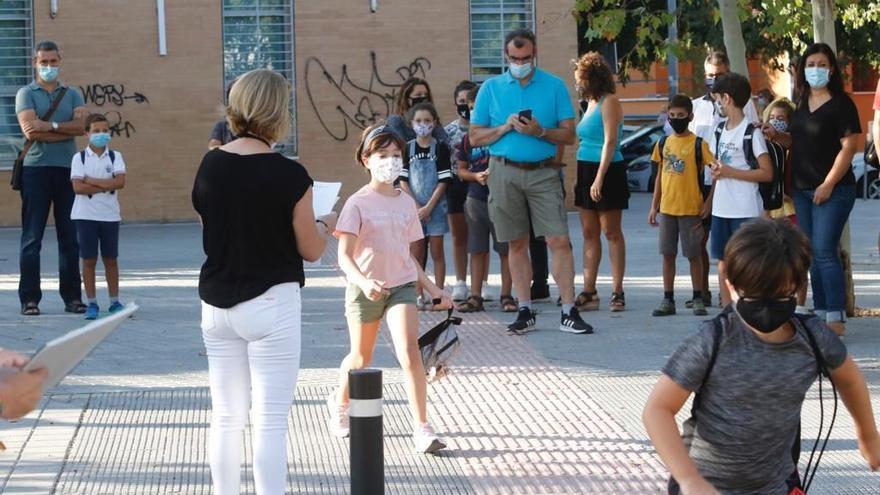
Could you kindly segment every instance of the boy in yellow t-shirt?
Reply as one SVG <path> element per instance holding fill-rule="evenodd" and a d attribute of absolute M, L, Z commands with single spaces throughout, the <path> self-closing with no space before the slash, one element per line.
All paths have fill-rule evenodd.
<path fill-rule="evenodd" d="M 660 140 L 655 146 L 652 159 L 658 170 L 649 217 L 649 225 L 659 228 L 659 251 L 663 258 L 663 274 L 664 297 L 659 307 L 653 311 L 653 316 L 668 316 L 676 313 L 673 290 L 678 246 L 680 240 L 682 253 L 689 261 L 693 292 L 693 314 L 699 316 L 707 315 L 703 294 L 708 288 L 703 286 L 703 268 L 701 258 L 701 244 L 704 234 L 703 219 L 711 215 L 711 192 L 709 199 L 704 198 L 701 188 L 704 167 L 713 163 L 713 157 L 707 143 L 688 130 L 688 124 L 693 118 L 693 106 L 689 97 L 675 94 L 670 100 L 668 106 L 668 120 L 675 133 Z"/>

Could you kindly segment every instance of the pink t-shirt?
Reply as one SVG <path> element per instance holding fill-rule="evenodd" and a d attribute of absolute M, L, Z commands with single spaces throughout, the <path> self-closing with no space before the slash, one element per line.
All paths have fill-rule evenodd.
<path fill-rule="evenodd" d="M 335 234 L 349 233 L 357 236 L 354 257 L 355 262 L 365 277 L 383 284 L 388 289 L 416 281 L 418 277 L 417 269 L 410 255 L 410 243 L 422 239 L 424 235 L 418 216 L 417 207 L 412 197 L 398 190 L 396 196 L 392 197 L 381 194 L 367 185 L 351 196 L 344 205 L 338 219 Z"/>

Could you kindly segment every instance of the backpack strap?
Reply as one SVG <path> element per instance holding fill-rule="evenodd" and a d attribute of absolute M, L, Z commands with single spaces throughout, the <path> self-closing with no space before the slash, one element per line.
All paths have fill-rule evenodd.
<path fill-rule="evenodd" d="M 658 153 L 660 156 L 660 162 L 657 163 L 660 164 L 663 162 L 663 155 L 668 136 L 663 135 L 665 136 L 661 137 L 657 144 L 658 149 Z"/>
<path fill-rule="evenodd" d="M 754 154 L 753 141 L 753 137 L 755 130 L 755 126 L 749 122 L 746 127 L 743 140 L 743 152 L 745 156 L 746 162 L 749 166 L 750 169 L 754 170 L 759 169 L 757 159 Z"/>
<path fill-rule="evenodd" d="M 697 170 L 698 185 L 702 188 L 704 181 L 704 168 L 703 160 L 702 145 L 703 141 L 701 137 L 697 136 L 695 140 L 695 153 L 694 153 Z"/>
<path fill-rule="evenodd" d="M 731 310 L 729 306 L 725 310 L 715 317 L 711 319 L 713 333 L 712 344 L 712 350 L 704 377 L 702 383 L 701 388 L 705 385 L 714 367 L 723 337 L 723 329 L 724 325 L 728 320 L 727 316 Z M 696 392 L 692 401 L 691 416 L 695 417 L 701 403 L 700 393 Z"/>
<path fill-rule="evenodd" d="M 719 155 L 720 146 L 720 142 L 723 131 L 727 121 L 721 121 L 716 127 L 714 137 L 715 135 L 715 144 L 716 144 L 714 152 L 717 159 Z"/>
<path fill-rule="evenodd" d="M 80 154 L 81 162 L 83 165 L 84 167 L 85 163 L 86 156 L 86 152 L 83 148 L 83 150 L 81 150 L 79 154 Z"/>
<path fill-rule="evenodd" d="M 111 163 L 111 165 L 114 165 L 115 161 L 115 152 L 111 149 L 108 148 L 108 152 Z"/>
<path fill-rule="evenodd" d="M 808 327 L 807 322 L 818 317 L 814 315 L 809 315 L 795 314 L 796 318 L 803 327 L 811 348 L 816 359 L 819 373 L 830 379 L 831 377 L 824 357 L 812 332 Z"/>

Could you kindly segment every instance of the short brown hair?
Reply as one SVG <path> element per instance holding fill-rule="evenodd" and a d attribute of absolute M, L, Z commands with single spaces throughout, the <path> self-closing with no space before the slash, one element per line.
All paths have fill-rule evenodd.
<path fill-rule="evenodd" d="M 420 102 L 411 108 L 407 113 L 406 118 L 409 125 L 413 121 L 415 114 L 419 111 L 427 111 L 433 116 L 434 122 L 435 127 L 441 126 L 440 118 L 435 106 L 431 103 L 427 102 Z"/>
<path fill-rule="evenodd" d="M 729 58 L 725 52 L 718 50 L 708 53 L 704 63 L 716 66 L 722 65 L 729 68 L 730 66 L 730 62 Z"/>
<path fill-rule="evenodd" d="M 391 144 L 396 144 L 403 153 L 405 146 L 405 142 L 399 137 L 394 132 L 390 127 L 386 126 L 383 121 L 365 128 L 361 136 L 359 145 L 356 151 L 356 161 L 362 166 L 366 166 L 364 159 L 379 150 L 387 147 Z M 368 143 L 367 138 L 376 130 L 379 130 Z"/>
<path fill-rule="evenodd" d="M 746 297 L 788 297 L 806 285 L 811 261 L 811 250 L 809 241 L 802 231 L 786 219 L 769 220 L 757 219 L 746 223 L 731 237 L 725 249 L 724 257 L 728 281 Z"/>
<path fill-rule="evenodd" d="M 673 108 L 677 108 L 686 110 L 689 116 L 693 113 L 693 104 L 691 98 L 683 94 L 677 94 L 668 99 L 667 111 L 669 111 Z"/>
<path fill-rule="evenodd" d="M 97 113 L 92 113 L 87 116 L 85 120 L 84 127 L 86 132 L 90 132 L 92 124 L 98 122 L 109 122 L 107 118 L 103 114 Z"/>
<path fill-rule="evenodd" d="M 614 94 L 616 91 L 613 72 L 602 55 L 597 52 L 588 52 L 574 62 L 575 67 L 574 73 L 578 88 L 579 97 L 597 99 L 608 94 Z"/>

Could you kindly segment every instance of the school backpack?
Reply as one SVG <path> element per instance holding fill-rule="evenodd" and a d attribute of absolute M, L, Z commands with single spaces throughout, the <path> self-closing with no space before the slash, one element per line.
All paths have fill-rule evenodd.
<path fill-rule="evenodd" d="M 113 166 L 115 162 L 115 152 L 111 149 L 108 148 L 108 154 L 111 162 L 111 166 Z M 82 164 L 85 165 L 86 151 L 82 149 L 79 153 L 81 160 Z M 115 194 L 116 190 L 108 192 L 112 195 Z M 88 196 L 91 200 L 92 196 L 93 195 L 89 194 Z"/>
<path fill-rule="evenodd" d="M 795 469 L 786 481 L 788 485 L 789 495 L 806 494 L 814 478 L 829 438 L 834 425 L 837 409 L 837 392 L 823 356 L 814 336 L 807 326 L 808 321 L 817 317 L 813 315 L 807 315 L 795 314 L 794 318 L 803 326 L 810 346 L 817 363 L 819 379 L 820 408 L 822 403 L 822 376 L 826 377 L 831 383 L 834 394 L 834 409 L 829 430 L 815 463 L 813 463 L 815 453 L 819 445 L 824 424 L 820 419 L 819 435 L 815 443 L 805 470 L 805 475 L 802 479 L 798 469 L 801 441 L 801 428 L 798 424 L 798 435 L 792 447 L 791 453 Z M 709 377 L 715 364 L 723 336 L 723 328 L 724 322 L 729 322 L 729 316 L 733 311 L 732 306 L 728 306 L 718 315 L 711 320 L 713 333 L 712 344 L 712 350 L 702 383 L 705 384 Z M 692 400 L 691 417 L 696 418 L 701 404 L 700 393 L 696 392 Z M 680 488 L 676 480 L 670 477 L 668 485 L 668 494 L 673 495 L 680 495 Z M 799 333 L 797 324 L 794 332 Z"/>
<path fill-rule="evenodd" d="M 771 161 L 773 177 L 770 181 L 758 183 L 765 210 L 774 210 L 782 207 L 784 194 L 783 187 L 783 168 L 785 164 L 785 151 L 780 147 L 773 146 L 773 143 L 768 143 L 768 151 Z M 754 154 L 752 143 L 755 126 L 751 123 L 747 123 L 742 145 L 746 161 L 750 169 L 755 170 L 759 168 L 757 158 Z M 720 145 L 720 138 L 727 122 L 720 122 L 715 131 L 715 155 L 717 159 Z"/>
<path fill-rule="evenodd" d="M 697 173 L 698 185 L 700 186 L 700 190 L 702 191 L 704 172 L 702 146 L 703 140 L 701 137 L 697 136 L 695 140 L 695 161 L 697 168 Z M 661 159 L 661 162 L 658 167 L 662 165 L 663 156 L 663 152 L 668 136 L 664 135 L 657 143 L 658 148 Z"/>

